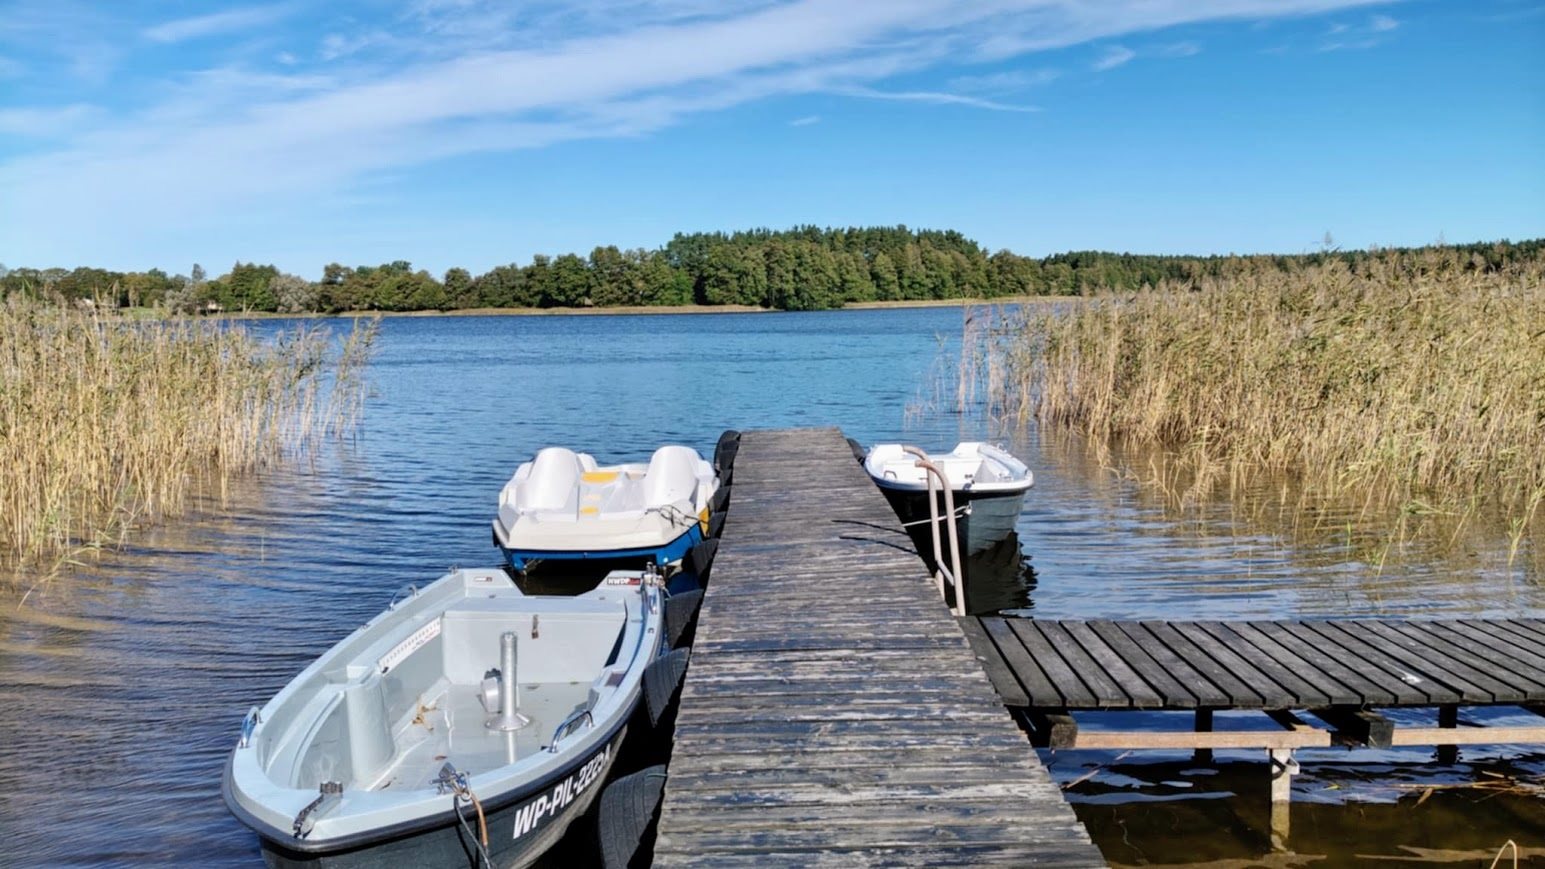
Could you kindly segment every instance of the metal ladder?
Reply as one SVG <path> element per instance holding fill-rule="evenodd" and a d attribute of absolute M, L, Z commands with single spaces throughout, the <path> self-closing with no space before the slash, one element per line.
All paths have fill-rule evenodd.
<path fill-rule="evenodd" d="M 935 578 L 942 599 L 947 585 L 953 590 L 955 601 L 953 611 L 956 616 L 967 616 L 965 597 L 964 576 L 961 569 L 956 515 L 952 489 L 945 470 L 930 461 L 926 452 L 914 446 L 902 446 L 905 452 L 916 457 L 916 467 L 924 470 L 928 480 L 928 499 L 933 548 L 935 556 Z M 946 525 L 949 548 L 947 566 L 944 551 L 941 547 L 941 524 Z M 936 486 L 942 489 L 946 521 L 941 523 Z"/>

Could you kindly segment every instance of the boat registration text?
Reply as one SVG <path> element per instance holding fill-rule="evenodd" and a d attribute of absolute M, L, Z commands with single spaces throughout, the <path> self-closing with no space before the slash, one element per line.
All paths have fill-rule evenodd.
<path fill-rule="evenodd" d="M 518 839 L 553 817 L 566 807 L 582 792 L 591 785 L 606 767 L 610 746 L 606 746 L 580 769 L 542 795 L 521 807 L 516 814 L 514 826 L 514 838 Z"/>

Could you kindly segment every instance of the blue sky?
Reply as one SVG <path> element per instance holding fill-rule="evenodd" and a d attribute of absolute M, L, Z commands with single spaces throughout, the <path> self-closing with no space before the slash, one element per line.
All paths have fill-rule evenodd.
<path fill-rule="evenodd" d="M 404 258 L 437 273 L 457 264 L 473 269 L 601 245 L 656 247 L 676 232 L 769 226 L 898 224 L 960 230 L 989 246 L 1037 256 L 1074 248 L 1186 253 L 1308 251 L 1328 232 L 1344 247 L 1545 236 L 1545 4 L 1520 0 L 1365 2 L 1358 0 L 842 0 L 596 0 L 590 3 L 388 0 L 245 2 L 0 0 L 0 261 L 11 266 L 91 265 L 184 272 L 196 261 L 217 275 L 236 260 L 269 262 L 314 279 L 328 261 L 359 265 Z"/>

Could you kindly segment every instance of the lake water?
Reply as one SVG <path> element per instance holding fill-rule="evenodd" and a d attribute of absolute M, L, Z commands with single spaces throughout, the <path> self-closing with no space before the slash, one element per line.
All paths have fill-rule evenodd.
<path fill-rule="evenodd" d="M 549 443 L 584 448 L 603 462 L 644 459 L 662 441 L 685 442 L 708 454 L 721 429 L 835 425 L 864 443 L 901 439 L 932 447 L 983 438 L 1005 442 L 1037 472 L 1018 530 L 1023 552 L 998 553 L 999 577 L 973 592 L 973 603 L 1047 616 L 1240 617 L 1387 615 L 1474 616 L 1545 615 L 1545 589 L 1532 551 L 1508 563 L 1506 533 L 1479 527 L 1441 554 L 1417 545 L 1384 552 L 1332 506 L 1309 529 L 1252 517 L 1249 498 L 1178 515 L 1119 470 L 1143 465 L 1135 456 L 1098 459 L 1077 441 L 997 426 L 977 413 L 955 414 L 933 385 L 950 380 L 935 365 L 957 355 L 962 312 L 937 308 L 795 314 L 394 318 L 382 322 L 364 423 L 356 437 L 237 485 L 226 503 L 137 535 L 129 546 L 33 590 L 24 608 L 10 595 L 0 605 L 0 865 L 251 865 L 259 860 L 255 837 L 227 814 L 217 792 L 220 770 L 246 708 L 263 702 L 319 653 L 385 606 L 397 589 L 432 579 L 448 566 L 495 564 L 488 527 L 499 489 L 518 463 Z M 1545 847 L 1545 752 L 1467 748 L 1456 765 L 1431 764 L 1431 750 L 1300 753 L 1305 772 L 1295 783 L 1295 851 L 1331 855 L 1330 866 L 1355 856 L 1429 853 L 1433 862 L 1486 860 L 1506 838 Z M 1046 757 L 1109 859 L 1122 863 L 1254 860 L 1268 853 L 1262 757 L 1222 752 L 1212 768 L 1189 764 L 1184 755 L 1066 752 Z M 1501 776 L 1519 787 L 1450 788 Z M 1308 863 L 1308 856 L 1274 855 L 1270 865 Z"/>

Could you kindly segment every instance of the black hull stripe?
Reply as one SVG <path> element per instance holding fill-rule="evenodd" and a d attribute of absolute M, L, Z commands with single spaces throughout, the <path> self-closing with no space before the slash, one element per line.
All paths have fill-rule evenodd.
<path fill-rule="evenodd" d="M 235 798 L 232 788 L 232 766 L 235 754 L 234 749 L 226 763 L 222 779 L 221 792 L 227 807 L 238 820 L 285 851 L 313 856 L 351 850 L 459 824 L 454 808 L 387 826 L 374 828 L 345 836 L 317 841 L 298 839 L 288 830 L 280 830 L 251 814 Z M 497 812 L 537 795 L 580 769 L 600 752 L 609 748 L 637 710 L 636 702 L 608 731 L 596 750 L 527 786 L 480 799 L 487 814 Z"/>

